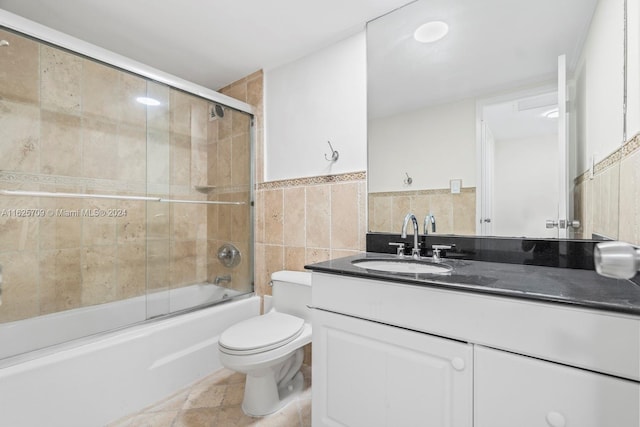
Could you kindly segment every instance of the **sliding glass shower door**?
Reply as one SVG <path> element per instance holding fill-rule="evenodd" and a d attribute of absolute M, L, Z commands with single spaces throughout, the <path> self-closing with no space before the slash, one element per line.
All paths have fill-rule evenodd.
<path fill-rule="evenodd" d="M 252 115 L 15 32 L 0 26 L 0 60 L 2 64 L 0 83 L 0 265 L 2 269 L 0 320 L 0 359 L 13 355 L 124 326 L 177 311 L 212 304 L 253 291 L 251 139 Z M 45 332 L 38 336 L 24 332 L 13 350 L 14 332 L 26 325 L 56 325 L 60 319 L 78 315 L 72 327 L 57 327 L 57 336 Z"/>

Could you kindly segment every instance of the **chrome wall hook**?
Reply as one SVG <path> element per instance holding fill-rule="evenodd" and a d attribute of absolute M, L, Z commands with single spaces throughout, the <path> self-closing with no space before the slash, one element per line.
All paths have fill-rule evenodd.
<path fill-rule="evenodd" d="M 331 141 L 327 141 L 329 145 L 331 152 L 330 158 L 329 156 L 328 158 L 327 154 L 325 154 L 325 158 L 327 161 L 334 162 L 338 160 L 339 156 L 339 154 L 337 150 L 334 150 L 330 142 Z"/>
<path fill-rule="evenodd" d="M 405 172 L 406 177 L 403 182 L 407 185 L 411 185 L 413 180 L 412 179 L 408 174 L 409 173 Z"/>

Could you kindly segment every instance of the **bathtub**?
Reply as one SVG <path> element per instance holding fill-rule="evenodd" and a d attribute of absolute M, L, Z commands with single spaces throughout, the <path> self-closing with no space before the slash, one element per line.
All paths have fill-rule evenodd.
<path fill-rule="evenodd" d="M 0 427 L 15 427 L 45 426 L 78 427 L 101 426 L 158 401 L 177 390 L 222 367 L 217 356 L 217 344 L 219 333 L 234 323 L 259 314 L 261 300 L 255 296 L 248 296 L 168 318 L 160 318 L 111 332 L 87 337 L 4 360 L 0 364 Z M 16 324 L 0 341 L 3 348 L 11 333 L 20 342 L 19 334 L 43 333 L 42 342 L 46 342 L 48 334 L 94 327 L 100 318 L 108 317 L 97 306 L 89 309 L 70 310 L 59 315 L 50 315 L 15 323 L 26 322 L 27 327 L 20 331 Z M 201 292 L 213 291 L 212 285 L 198 285 L 190 292 L 182 292 L 173 304 L 187 304 L 196 290 Z M 117 317 L 119 322 L 131 321 L 126 306 L 134 302 L 126 301 L 122 306 L 122 315 Z M 155 303 L 165 306 L 167 302 L 164 296 L 158 303 L 150 299 L 147 308 L 153 309 Z M 140 315 L 138 308 L 131 310 L 133 318 Z M 44 325 L 35 324 L 37 319 L 44 320 Z"/>
<path fill-rule="evenodd" d="M 119 301 L 69 310 L 18 321 L 0 324 L 0 368 L 13 362 L 9 360 L 2 362 L 3 359 L 105 331 L 113 330 L 141 322 L 147 319 L 197 306 L 214 302 L 242 294 L 240 292 L 212 284 L 201 283 L 162 292 L 154 292 L 150 294 Z"/>

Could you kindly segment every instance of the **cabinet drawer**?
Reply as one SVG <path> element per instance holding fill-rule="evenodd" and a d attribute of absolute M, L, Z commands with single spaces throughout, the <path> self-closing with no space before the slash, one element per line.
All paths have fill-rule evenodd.
<path fill-rule="evenodd" d="M 476 427 L 579 427 L 638 427 L 640 423 L 640 384 L 634 382 L 492 349 L 476 346 L 474 353 L 474 414 Z"/>

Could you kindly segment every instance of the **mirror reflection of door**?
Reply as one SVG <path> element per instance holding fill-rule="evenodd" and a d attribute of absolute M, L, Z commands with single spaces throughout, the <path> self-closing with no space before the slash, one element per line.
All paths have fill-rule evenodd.
<path fill-rule="evenodd" d="M 479 234 L 484 235 L 554 238 L 559 237 L 558 228 L 546 228 L 547 220 L 557 220 L 559 216 L 560 182 L 558 172 L 560 162 L 558 144 L 558 91 L 548 87 L 505 95 L 495 99 L 485 101 L 479 104 L 482 135 L 482 148 L 481 183 L 482 189 L 479 226 Z"/>

